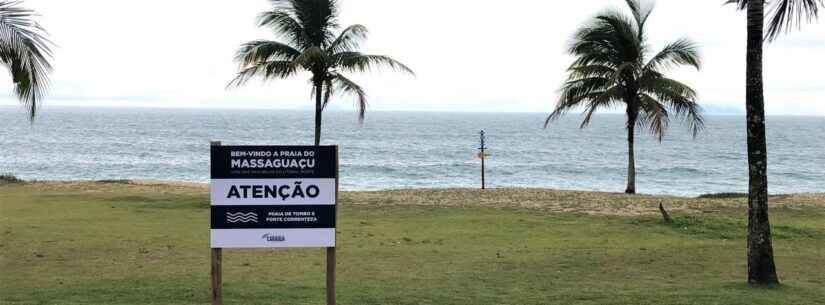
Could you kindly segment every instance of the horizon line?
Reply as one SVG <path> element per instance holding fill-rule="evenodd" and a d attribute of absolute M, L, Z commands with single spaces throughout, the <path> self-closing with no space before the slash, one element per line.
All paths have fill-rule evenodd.
<path fill-rule="evenodd" d="M 247 107 L 217 106 L 193 106 L 177 105 L 168 107 L 152 105 L 88 105 L 64 104 L 62 105 L 39 106 L 39 111 L 43 111 L 49 108 L 89 108 L 112 109 L 134 109 L 175 110 L 254 110 L 277 111 L 312 112 L 315 110 L 307 108 L 285 108 L 253 106 Z M 409 109 L 375 109 L 367 112 L 396 112 L 427 113 L 480 113 L 499 114 L 503 113 L 510 114 L 536 114 L 549 113 L 552 111 L 530 111 L 526 110 L 516 111 L 490 110 L 459 110 L 443 109 L 439 110 Z M 705 112 L 704 115 L 719 116 L 743 116 L 747 113 L 743 112 Z M 766 114 L 766 116 L 811 117 L 825 117 L 825 115 L 815 114 Z M 325 111 L 338 112 L 357 112 L 353 109 L 331 108 Z M 5 108 L 16 108 L 22 106 L 12 104 L 0 103 L 0 109 Z M 618 111 L 616 112 L 608 112 L 596 113 L 603 115 L 623 115 L 624 113 Z"/>

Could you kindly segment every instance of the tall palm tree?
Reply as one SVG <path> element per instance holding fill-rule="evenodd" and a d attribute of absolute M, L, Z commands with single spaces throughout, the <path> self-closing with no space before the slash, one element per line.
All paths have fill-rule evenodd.
<path fill-rule="evenodd" d="M 412 70 L 403 64 L 387 56 L 379 55 L 368 55 L 358 52 L 360 44 L 366 39 L 367 29 L 362 25 L 352 25 L 342 30 L 337 36 L 333 33 L 340 27 L 337 22 L 338 8 L 336 0 L 270 0 L 273 9 L 259 15 L 258 26 L 270 28 L 285 41 L 256 40 L 243 44 L 237 52 L 236 61 L 240 63 L 240 70 L 229 86 L 240 86 L 253 77 L 258 76 L 268 79 L 285 79 L 304 71 L 311 73 L 312 95 L 315 99 L 315 145 L 320 145 L 322 113 L 333 95 L 337 93 L 355 96 L 359 120 L 363 120 L 367 104 L 367 96 L 362 87 L 351 80 L 343 73 L 367 71 L 382 66 L 413 74 Z"/>
<path fill-rule="evenodd" d="M 703 126 L 700 106 L 696 102 L 696 92 L 687 85 L 665 76 L 663 71 L 673 67 L 686 65 L 700 69 L 700 57 L 697 45 L 685 37 L 665 46 L 662 50 L 650 57 L 645 30 L 646 22 L 653 9 L 652 2 L 644 4 L 637 0 L 625 0 L 632 13 L 632 17 L 628 17 L 616 10 L 608 10 L 589 21 L 576 32 L 568 52 L 576 58 L 568 69 L 569 77 L 562 87 L 560 97 L 555 109 L 548 117 L 545 126 L 570 110 L 581 106 L 585 108 L 585 115 L 580 127 L 586 127 L 597 110 L 624 106 L 627 119 L 626 125 L 628 146 L 627 186 L 625 192 L 631 194 L 635 193 L 635 163 L 634 140 L 636 127 L 648 130 L 661 141 L 671 116 L 682 119 L 696 136 Z"/>
<path fill-rule="evenodd" d="M 793 27 L 799 27 L 803 23 L 817 18 L 819 6 L 825 6 L 822 0 L 774 0 L 766 36 L 764 29 L 765 1 L 729 0 L 725 3 L 736 4 L 740 10 L 747 10 L 746 99 L 747 140 L 749 178 L 748 215 L 748 283 L 758 285 L 771 285 L 779 283 L 774 261 L 768 210 L 767 155 L 764 106 L 763 81 L 763 47 L 764 39 L 773 40 Z"/>
<path fill-rule="evenodd" d="M 21 1 L 0 1 L 0 61 L 8 70 L 14 84 L 14 93 L 27 109 L 30 120 L 34 120 L 40 102 L 44 95 L 49 83 L 48 76 L 52 68 L 49 62 L 51 55 L 51 42 L 45 37 L 46 32 L 34 19 L 36 12 L 19 6 Z"/>

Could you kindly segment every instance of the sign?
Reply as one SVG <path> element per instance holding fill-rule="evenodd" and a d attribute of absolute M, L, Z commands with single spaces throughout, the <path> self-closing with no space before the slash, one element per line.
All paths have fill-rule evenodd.
<path fill-rule="evenodd" d="M 211 146 L 211 182 L 210 186 L 211 218 L 210 240 L 212 248 L 268 248 L 291 247 L 335 247 L 337 182 L 337 146 Z"/>

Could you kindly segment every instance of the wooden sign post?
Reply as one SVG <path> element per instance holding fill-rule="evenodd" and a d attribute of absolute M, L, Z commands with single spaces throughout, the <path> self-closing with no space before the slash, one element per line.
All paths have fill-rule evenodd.
<path fill-rule="evenodd" d="M 326 305 L 335 305 L 336 303 L 336 246 L 326 247 Z M 339 181 L 338 177 L 339 171 L 339 163 L 337 162 L 339 158 L 337 146 L 336 145 L 335 154 L 335 174 L 335 199 L 336 205 L 338 200 Z M 336 209 L 336 220 L 337 218 L 337 207 Z"/>
<path fill-rule="evenodd" d="M 211 272 L 212 280 L 212 305 L 222 305 L 221 284 L 222 248 L 272 248 L 317 247 L 326 248 L 327 267 L 326 272 L 326 300 L 328 305 L 335 305 L 336 230 L 338 187 L 338 146 L 221 146 L 221 142 L 211 142 L 210 221 Z"/>
<path fill-rule="evenodd" d="M 222 285 L 221 273 L 222 269 L 222 248 L 211 248 L 211 274 L 212 296 L 212 305 L 221 305 L 222 303 L 221 289 Z M 212 141 L 209 146 L 220 146 L 222 142 L 218 141 Z"/>

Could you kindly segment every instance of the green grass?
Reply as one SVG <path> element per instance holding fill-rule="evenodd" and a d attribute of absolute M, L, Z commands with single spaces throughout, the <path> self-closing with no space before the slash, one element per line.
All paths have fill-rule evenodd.
<path fill-rule="evenodd" d="M 698 199 L 529 190 L 505 190 L 480 193 L 474 190 L 424 190 L 342 194 L 338 240 L 338 299 L 340 304 L 766 304 L 823 304 L 825 290 L 825 202 L 793 196 L 772 209 L 777 264 L 783 284 L 777 288 L 749 288 L 745 283 L 745 210 L 740 201 L 702 201 Z M 209 304 L 210 289 L 208 237 L 208 196 L 204 188 L 120 183 L 75 183 L 61 184 L 27 183 L 0 185 L 0 304 Z M 224 304 L 324 304 L 324 250 L 320 249 L 268 250 L 224 250 Z M 602 206 L 609 211 L 625 211 L 593 202 L 643 202 L 640 213 L 600 213 L 592 207 Z M 673 224 L 663 224 L 650 204 L 665 200 L 675 219 Z M 559 211 L 550 207 L 559 201 L 582 209 Z M 529 194 L 520 199 L 514 193 Z"/>

